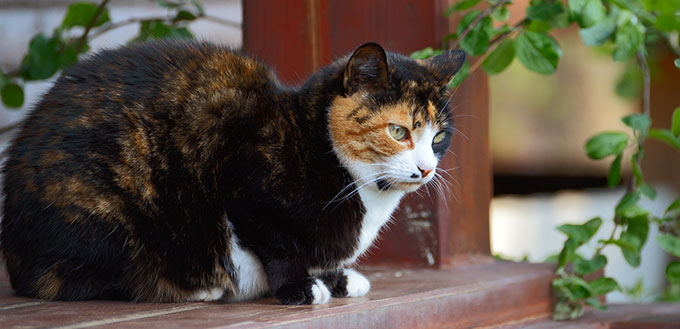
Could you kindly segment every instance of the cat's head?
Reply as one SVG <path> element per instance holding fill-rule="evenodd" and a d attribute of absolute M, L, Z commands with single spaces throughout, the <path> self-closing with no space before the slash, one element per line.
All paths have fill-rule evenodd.
<path fill-rule="evenodd" d="M 387 53 L 378 44 L 368 43 L 359 47 L 344 64 L 343 93 L 332 101 L 329 114 L 329 128 L 334 149 L 340 160 L 355 178 L 357 186 L 375 187 L 384 190 L 414 191 L 435 177 L 437 164 L 448 148 L 454 130 L 450 114 L 447 108 L 449 100 L 448 83 L 465 62 L 465 53 L 460 50 L 452 50 L 426 60 L 414 60 L 398 54 Z"/>

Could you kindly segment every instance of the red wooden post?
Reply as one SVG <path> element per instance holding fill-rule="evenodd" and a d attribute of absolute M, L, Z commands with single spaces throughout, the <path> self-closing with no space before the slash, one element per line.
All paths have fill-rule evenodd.
<path fill-rule="evenodd" d="M 442 14 L 451 1 L 438 0 L 377 0 L 371 1 L 313 0 L 275 1 L 249 0 L 243 2 L 244 18 L 244 50 L 275 68 L 282 83 L 300 83 L 312 73 L 335 59 L 352 51 L 360 44 L 370 41 L 376 41 L 389 51 L 407 53 L 429 46 L 438 47 L 443 37 L 454 27 Z M 491 169 L 488 145 L 488 89 L 486 77 L 480 72 L 475 72 L 456 92 L 450 106 L 454 111 L 454 123 L 460 133 L 456 135 L 449 153 L 440 166 L 451 173 L 448 181 L 452 191 L 441 199 L 433 189 L 409 196 L 402 203 L 388 232 L 383 233 L 381 240 L 373 250 L 367 263 L 397 263 L 416 266 L 447 266 L 471 257 L 486 259 L 490 252 L 488 215 L 491 192 Z"/>

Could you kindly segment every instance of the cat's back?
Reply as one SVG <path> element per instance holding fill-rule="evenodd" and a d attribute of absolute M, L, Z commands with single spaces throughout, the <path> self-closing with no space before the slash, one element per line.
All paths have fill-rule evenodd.
<path fill-rule="evenodd" d="M 3 167 L 5 196 L 1 243 L 13 285 L 19 293 L 47 298 L 77 299 L 110 294 L 135 294 L 118 289 L 125 275 L 122 271 L 136 262 L 153 274 L 166 267 L 169 273 L 183 273 L 185 264 L 191 264 L 172 241 L 159 240 L 154 234 L 172 236 L 208 229 L 182 218 L 193 211 L 212 218 L 221 218 L 221 210 L 216 201 L 216 186 L 208 185 L 206 177 L 214 176 L 211 156 L 217 156 L 224 137 L 225 127 L 236 124 L 229 116 L 253 117 L 278 84 L 267 67 L 225 47 L 194 41 L 164 41 L 129 46 L 97 53 L 66 70 L 27 116 L 10 147 Z M 216 230 L 202 239 L 203 249 L 218 250 L 225 244 L 224 233 Z M 103 281 L 81 282 L 68 280 L 69 275 L 86 276 L 67 272 L 65 268 L 76 268 L 80 271 L 103 271 L 93 277 Z M 155 264 L 153 256 L 175 248 L 177 261 Z M 152 294 L 145 299 L 169 300 Z M 206 262 L 206 271 L 211 273 L 213 264 Z M 143 249 L 149 259 L 138 256 Z M 164 225 L 159 218 L 175 226 Z M 80 247 L 74 248 L 74 239 Z"/>

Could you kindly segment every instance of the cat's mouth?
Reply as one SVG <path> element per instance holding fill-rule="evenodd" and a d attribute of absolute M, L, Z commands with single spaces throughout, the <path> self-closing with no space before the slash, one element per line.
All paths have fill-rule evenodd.
<path fill-rule="evenodd" d="M 424 182 L 404 182 L 392 181 L 385 179 L 381 179 L 377 181 L 377 185 L 378 189 L 382 191 L 393 190 L 399 190 L 407 192 L 412 192 L 416 190 L 424 184 Z"/>

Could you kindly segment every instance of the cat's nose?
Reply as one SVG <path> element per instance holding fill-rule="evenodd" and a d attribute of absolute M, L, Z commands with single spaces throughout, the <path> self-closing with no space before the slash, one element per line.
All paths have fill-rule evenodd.
<path fill-rule="evenodd" d="M 434 169 L 425 169 L 420 166 L 418 166 L 418 168 L 421 174 L 421 177 L 424 178 L 428 176 L 433 170 Z"/>

